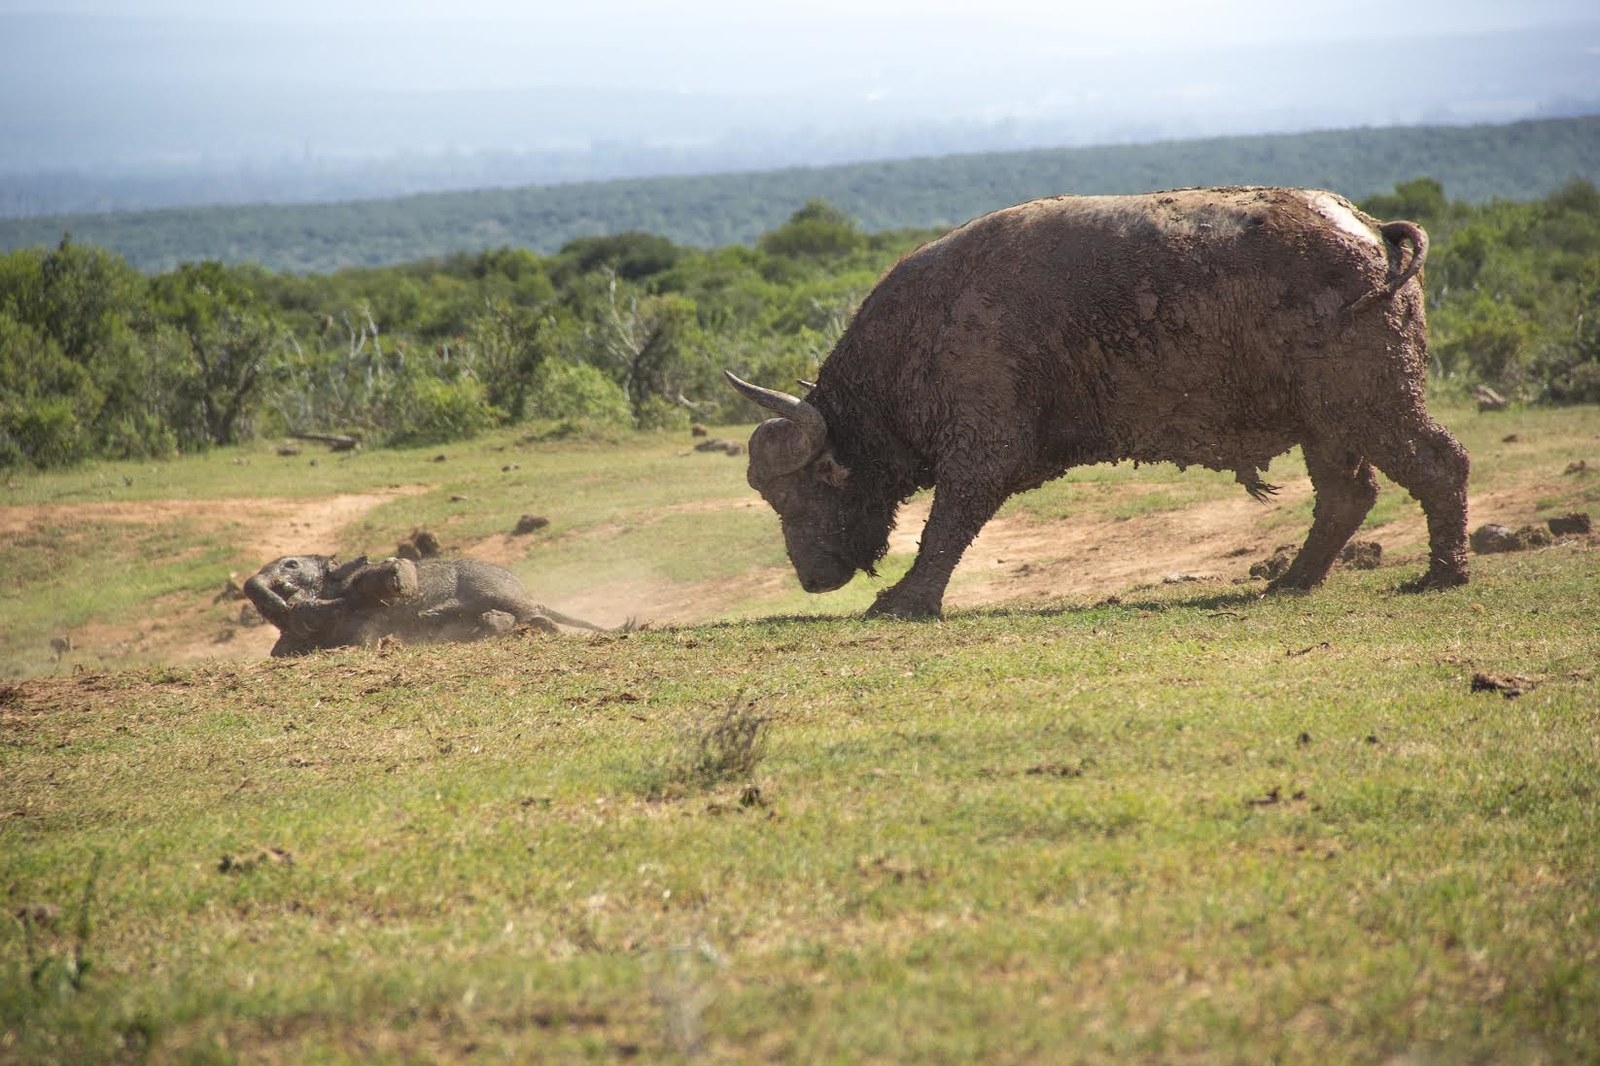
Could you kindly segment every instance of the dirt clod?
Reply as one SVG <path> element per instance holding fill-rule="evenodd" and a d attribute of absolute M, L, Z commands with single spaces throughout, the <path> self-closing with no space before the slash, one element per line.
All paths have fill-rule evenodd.
<path fill-rule="evenodd" d="M 1536 687 L 1537 682 L 1522 675 L 1479 672 L 1472 675 L 1471 692 L 1496 691 L 1509 699 L 1518 697 Z"/>
<path fill-rule="evenodd" d="M 513 530 L 513 535 L 526 535 L 548 526 L 550 522 L 547 517 L 529 514 L 525 514 L 520 517 Z"/>
<path fill-rule="evenodd" d="M 398 558 L 416 561 L 421 559 L 434 557 L 440 555 L 441 547 L 438 537 L 428 530 L 415 530 L 405 539 L 398 543 L 395 554 Z"/>
<path fill-rule="evenodd" d="M 1469 541 L 1472 550 L 1479 554 L 1489 554 L 1518 551 L 1547 546 L 1554 542 L 1548 529 L 1534 525 L 1526 525 L 1514 531 L 1503 525 L 1491 523 L 1481 526 L 1470 534 Z"/>
<path fill-rule="evenodd" d="M 47 928 L 53 926 L 63 913 L 58 905 L 48 902 L 37 902 L 23 905 L 12 910 L 13 916 L 24 923 Z"/>
<path fill-rule="evenodd" d="M 1366 541 L 1352 540 L 1345 545 L 1338 557 L 1338 563 L 1351 569 L 1362 570 L 1376 569 L 1381 565 L 1383 546 L 1375 541 Z"/>
<path fill-rule="evenodd" d="M 1587 513 L 1581 512 L 1574 512 L 1563 515 L 1551 517 L 1547 522 L 1547 527 L 1552 534 L 1557 535 L 1587 534 L 1591 532 L 1592 526 L 1591 516 Z"/>
<path fill-rule="evenodd" d="M 247 873 L 259 868 L 275 866 L 291 867 L 295 864 L 292 854 L 285 849 L 274 846 L 267 846 L 245 855 L 224 854 L 219 862 L 218 871 L 225 874 L 238 874 Z"/>
<path fill-rule="evenodd" d="M 1248 572 L 1250 577 L 1273 581 L 1287 573 L 1294 557 L 1295 549 L 1293 545 L 1283 545 L 1274 549 L 1273 554 L 1251 565 Z"/>

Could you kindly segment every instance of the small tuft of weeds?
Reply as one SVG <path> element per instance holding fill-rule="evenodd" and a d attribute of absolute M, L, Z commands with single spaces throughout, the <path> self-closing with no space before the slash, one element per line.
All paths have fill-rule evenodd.
<path fill-rule="evenodd" d="M 660 1008 L 667 1042 L 683 1058 L 695 1058 L 704 1050 L 704 1012 L 717 998 L 716 977 L 728 968 L 728 961 L 702 937 L 690 942 L 669 948 L 664 959 L 647 960 L 646 966 L 650 974 L 651 999 Z"/>
<path fill-rule="evenodd" d="M 25 953 L 30 984 L 37 994 L 52 994 L 57 998 L 66 998 L 70 993 L 81 992 L 92 965 L 88 952 L 92 931 L 91 915 L 95 890 L 102 862 L 102 853 L 96 852 L 90 864 L 79 905 L 78 917 L 73 929 L 73 943 L 58 957 L 55 953 L 41 954 L 37 941 L 39 932 L 48 932 L 59 916 L 59 908 L 52 904 L 33 904 L 17 910 L 14 915 L 23 927 Z"/>
<path fill-rule="evenodd" d="M 765 755 L 769 716 L 759 711 L 753 702 L 734 702 L 709 723 L 691 726 L 682 732 L 678 745 L 663 760 L 649 768 L 642 776 L 643 790 L 650 799 L 670 798 L 690 791 L 707 789 L 732 781 L 748 781 Z"/>

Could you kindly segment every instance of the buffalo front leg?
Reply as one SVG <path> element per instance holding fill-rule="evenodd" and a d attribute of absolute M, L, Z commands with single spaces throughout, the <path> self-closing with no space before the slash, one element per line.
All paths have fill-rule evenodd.
<path fill-rule="evenodd" d="M 1365 519 L 1378 495 L 1377 480 L 1369 464 L 1362 457 L 1337 446 L 1308 443 L 1303 448 L 1307 468 L 1315 495 L 1313 524 L 1304 544 L 1286 572 L 1267 586 L 1269 592 L 1310 589 L 1324 580 L 1339 552 Z"/>
<path fill-rule="evenodd" d="M 899 582 L 880 593 L 866 613 L 867 617 L 889 616 L 910 619 L 936 619 L 941 617 L 943 596 L 951 575 L 966 549 L 982 527 L 997 511 L 1005 496 L 991 492 L 971 490 L 964 486 L 942 482 L 936 490 L 929 518 L 923 532 L 917 556 L 910 570 Z"/>

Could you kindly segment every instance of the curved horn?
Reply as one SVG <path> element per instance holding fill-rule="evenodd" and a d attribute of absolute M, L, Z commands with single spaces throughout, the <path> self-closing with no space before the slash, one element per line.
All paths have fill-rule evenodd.
<path fill-rule="evenodd" d="M 762 387 L 744 381 L 730 371 L 724 370 L 725 375 L 731 385 L 749 400 L 796 424 L 802 432 L 807 442 L 814 447 L 813 455 L 826 445 L 827 435 L 826 420 L 819 410 L 807 401 L 783 392 Z"/>

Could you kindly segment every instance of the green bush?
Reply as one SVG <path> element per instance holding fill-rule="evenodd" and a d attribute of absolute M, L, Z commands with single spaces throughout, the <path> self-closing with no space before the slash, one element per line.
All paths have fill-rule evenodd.
<path fill-rule="evenodd" d="M 528 399 L 528 411 L 531 416 L 547 420 L 598 423 L 622 427 L 632 425 L 632 416 L 627 399 L 620 387 L 599 370 L 591 365 L 552 360 L 541 365 L 534 375 Z"/>
<path fill-rule="evenodd" d="M 425 373 L 403 378 L 388 398 L 384 423 L 389 429 L 388 443 L 399 445 L 435 444 L 471 438 L 495 424 L 494 411 L 486 401 L 483 387 L 475 378 L 463 377 L 448 381 Z"/>
<path fill-rule="evenodd" d="M 89 443 L 69 397 L 54 397 L 25 403 L 17 401 L 0 402 L 0 468 L 29 465 L 44 469 L 72 464 L 86 457 Z"/>

